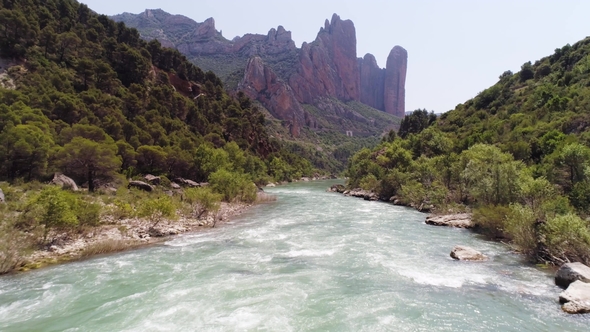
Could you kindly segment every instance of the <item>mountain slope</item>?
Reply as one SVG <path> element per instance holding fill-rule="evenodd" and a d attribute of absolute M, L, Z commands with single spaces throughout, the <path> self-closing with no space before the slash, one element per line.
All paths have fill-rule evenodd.
<path fill-rule="evenodd" d="M 212 73 L 206 73 L 192 64 L 176 50 L 162 48 L 158 42 L 145 42 L 136 30 L 94 13 L 85 5 L 73 0 L 18 0 L 0 2 L 0 26 L 4 32 L 0 38 L 0 53 L 3 58 L 1 72 L 2 78 L 0 93 L 0 178 L 11 180 L 22 178 L 26 180 L 43 179 L 54 171 L 65 172 L 81 182 L 87 181 L 92 191 L 95 180 L 111 180 L 118 171 L 130 176 L 140 173 L 162 174 L 171 178 L 182 177 L 205 182 L 211 173 L 222 167 L 249 174 L 252 179 L 264 182 L 268 175 L 270 162 L 275 158 L 277 163 L 289 161 L 290 174 L 311 173 L 311 167 L 298 157 L 280 148 L 280 144 L 268 136 L 263 113 L 243 93 L 232 97 L 223 89 L 221 80 Z M 241 164 L 237 163 L 236 155 L 242 156 Z"/>

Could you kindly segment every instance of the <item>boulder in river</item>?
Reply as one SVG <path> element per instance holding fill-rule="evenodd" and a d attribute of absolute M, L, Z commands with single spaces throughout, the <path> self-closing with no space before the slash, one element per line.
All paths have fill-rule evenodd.
<path fill-rule="evenodd" d="M 457 214 L 437 216 L 430 216 L 426 218 L 425 222 L 428 224 L 438 226 L 446 226 L 460 228 L 473 228 L 473 224 L 471 220 L 471 214 L 467 213 Z"/>
<path fill-rule="evenodd" d="M 562 308 L 563 311 L 570 314 L 579 314 L 590 313 L 590 301 L 571 301 L 573 302 L 568 302 L 563 305 Z"/>
<path fill-rule="evenodd" d="M 590 283 L 586 283 L 579 280 L 577 280 L 570 284 L 568 288 L 559 295 L 559 302 L 565 305 L 561 308 L 566 312 L 573 314 L 578 313 L 586 313 L 590 312 Z"/>
<path fill-rule="evenodd" d="M 5 203 L 5 196 L 1 188 L 0 189 L 0 204 Z"/>
<path fill-rule="evenodd" d="M 376 201 L 379 199 L 376 193 L 366 190 L 360 188 L 356 188 L 348 191 L 348 190 L 343 192 L 344 195 L 355 197 L 362 198 L 365 200 Z"/>
<path fill-rule="evenodd" d="M 472 261 L 484 261 L 488 259 L 488 257 L 484 255 L 480 252 L 470 247 L 457 245 L 452 250 L 450 254 L 452 258 L 457 260 Z"/>
<path fill-rule="evenodd" d="M 145 191 L 150 192 L 154 190 L 154 188 L 150 185 L 146 183 L 145 182 L 132 180 L 133 181 L 129 181 L 128 189 L 129 188 L 134 187 Z"/>
<path fill-rule="evenodd" d="M 73 191 L 78 191 L 79 189 L 74 180 L 68 177 L 61 173 L 55 173 L 53 178 L 50 184 L 52 184 L 60 186 L 65 189 L 69 189 Z"/>
<path fill-rule="evenodd" d="M 590 267 L 578 262 L 568 263 L 562 265 L 556 273 L 555 278 L 555 284 L 563 288 L 568 288 L 569 285 L 577 280 L 579 280 L 583 282 L 590 283 Z"/>
<path fill-rule="evenodd" d="M 344 193 L 346 189 L 344 185 L 340 184 L 333 184 L 328 190 L 329 192 Z"/>

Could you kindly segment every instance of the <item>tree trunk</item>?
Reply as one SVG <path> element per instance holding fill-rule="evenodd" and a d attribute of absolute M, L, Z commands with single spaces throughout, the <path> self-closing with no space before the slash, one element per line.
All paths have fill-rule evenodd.
<path fill-rule="evenodd" d="M 89 192 L 94 192 L 95 190 L 94 183 L 93 168 L 92 166 L 88 168 L 88 173 L 87 177 L 88 183 L 88 188 Z"/>

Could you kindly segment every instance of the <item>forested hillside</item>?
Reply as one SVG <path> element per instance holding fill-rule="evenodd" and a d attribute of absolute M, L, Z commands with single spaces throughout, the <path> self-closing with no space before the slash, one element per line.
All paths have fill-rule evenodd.
<path fill-rule="evenodd" d="M 144 42 L 137 31 L 93 12 L 85 5 L 73 0 L 1 0 L 0 5 L 0 51 L 1 55 L 0 106 L 0 180 L 42 180 L 55 171 L 62 171 L 80 183 L 86 182 L 90 190 L 123 172 L 127 177 L 148 173 L 206 181 L 211 173 L 220 168 L 247 175 L 256 182 L 264 182 L 271 179 L 268 174 L 276 180 L 285 180 L 312 172 L 309 162 L 281 149 L 278 143 L 270 139 L 265 129 L 263 116 L 243 94 L 233 98 L 226 93 L 219 78 L 210 72 L 204 72 L 187 61 L 178 51 L 164 48 L 156 41 Z"/>
<path fill-rule="evenodd" d="M 533 63 L 527 61 L 518 73 L 506 72 L 501 75 L 497 84 L 481 92 L 477 96 L 438 118 L 424 110 L 416 111 L 402 121 L 399 136 L 392 133 L 376 148 L 363 150 L 353 157 L 349 165 L 350 187 L 360 187 L 378 192 L 384 199 L 391 199 L 426 210 L 432 209 L 442 211 L 473 208 L 475 221 L 481 231 L 492 237 L 508 240 L 533 260 L 556 263 L 572 260 L 590 262 L 590 230 L 588 221 L 590 201 L 590 135 L 588 129 L 590 122 L 590 37 L 575 44 L 556 49 L 554 54 Z"/>

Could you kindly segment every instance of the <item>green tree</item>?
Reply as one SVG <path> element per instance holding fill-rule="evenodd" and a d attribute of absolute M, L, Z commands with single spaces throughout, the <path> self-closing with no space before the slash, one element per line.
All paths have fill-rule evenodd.
<path fill-rule="evenodd" d="M 88 188 L 91 193 L 95 190 L 95 179 L 109 179 L 113 177 L 116 171 L 120 169 L 122 163 L 120 158 L 117 155 L 117 146 L 112 142 L 97 142 L 81 137 L 75 137 L 71 142 L 66 144 L 58 154 L 58 162 L 67 172 L 75 175 L 80 178 L 84 178 L 88 183 Z"/>

